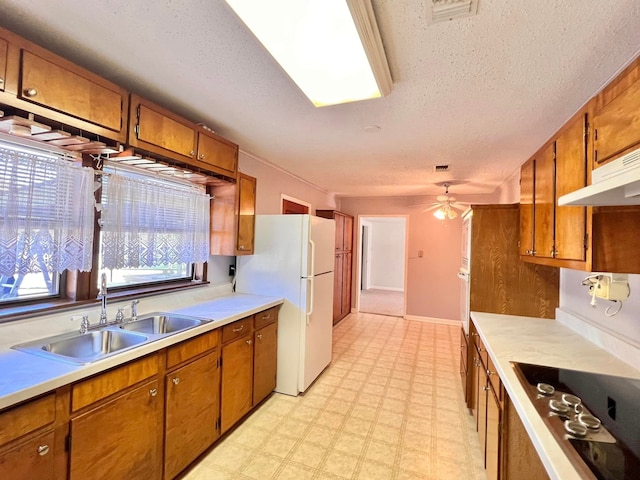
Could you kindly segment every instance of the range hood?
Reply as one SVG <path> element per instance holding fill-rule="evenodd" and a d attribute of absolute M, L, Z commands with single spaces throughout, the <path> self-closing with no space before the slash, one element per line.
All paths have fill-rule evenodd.
<path fill-rule="evenodd" d="M 640 148 L 592 171 L 592 185 L 580 189 L 571 193 L 561 196 L 558 200 L 558 205 L 595 206 L 640 205 Z"/>

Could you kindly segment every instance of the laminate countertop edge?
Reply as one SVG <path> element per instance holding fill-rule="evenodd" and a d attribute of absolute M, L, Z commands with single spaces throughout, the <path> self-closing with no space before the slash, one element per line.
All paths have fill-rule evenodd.
<path fill-rule="evenodd" d="M 508 394 L 520 417 L 549 475 L 552 480 L 578 480 L 582 478 L 564 453 L 536 410 L 519 381 L 511 362 L 518 362 L 580 370 L 640 379 L 640 371 L 604 350 L 577 333 L 554 320 L 538 318 L 475 312 L 471 312 L 471 317 Z"/>
<path fill-rule="evenodd" d="M 4 409 L 90 376 L 94 375 L 210 331 L 240 319 L 284 303 L 284 298 L 242 294 L 231 294 L 170 311 L 209 320 L 208 322 L 193 328 L 167 336 L 102 360 L 84 365 L 78 365 L 41 357 L 28 353 L 7 348 L 0 348 L 0 404 L 0 410 Z"/>

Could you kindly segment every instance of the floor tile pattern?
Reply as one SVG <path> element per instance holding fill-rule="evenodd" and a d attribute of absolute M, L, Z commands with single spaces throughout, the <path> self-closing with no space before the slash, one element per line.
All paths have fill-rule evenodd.
<path fill-rule="evenodd" d="M 331 365 L 305 394 L 297 397 L 275 394 L 234 431 L 213 449 L 182 478 L 189 480 L 266 479 L 323 480 L 327 479 L 398 480 L 436 479 L 486 480 L 473 419 L 468 414 L 463 401 L 458 370 L 459 344 L 459 327 L 361 313 L 349 315 L 334 328 L 334 355 Z"/>

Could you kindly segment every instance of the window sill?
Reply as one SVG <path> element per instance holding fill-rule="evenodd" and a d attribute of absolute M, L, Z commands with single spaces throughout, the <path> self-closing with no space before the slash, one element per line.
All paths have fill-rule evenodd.
<path fill-rule="evenodd" d="M 0 306 L 0 323 L 4 323 L 13 321 L 26 319 L 41 315 L 66 311 L 89 306 L 99 308 L 100 303 L 99 299 L 76 301 L 65 299 L 57 299 L 55 300 L 26 304 Z M 148 286 L 117 291 L 112 292 L 108 292 L 107 297 L 109 301 L 118 301 L 133 297 L 138 298 L 151 297 L 157 295 L 201 287 L 209 285 L 209 282 L 201 282 L 188 281 L 184 282 L 179 282 L 163 285 Z"/>

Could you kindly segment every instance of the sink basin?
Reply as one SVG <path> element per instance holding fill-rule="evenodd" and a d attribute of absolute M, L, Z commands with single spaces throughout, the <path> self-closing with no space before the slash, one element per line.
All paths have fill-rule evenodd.
<path fill-rule="evenodd" d="M 120 327 L 120 329 L 149 334 L 169 334 L 174 333 L 203 324 L 205 321 L 196 318 L 165 313 L 157 313 L 143 317 L 136 321 L 125 324 Z"/>
<path fill-rule="evenodd" d="M 99 330 L 82 334 L 64 335 L 14 346 L 13 348 L 38 355 L 81 364 L 88 363 L 105 358 L 109 356 L 146 342 L 149 337 L 132 332 L 127 332 L 116 330 Z"/>

